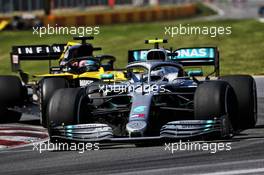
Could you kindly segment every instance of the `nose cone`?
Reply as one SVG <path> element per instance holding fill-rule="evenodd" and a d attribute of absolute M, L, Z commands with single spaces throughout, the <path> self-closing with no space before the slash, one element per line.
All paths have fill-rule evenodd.
<path fill-rule="evenodd" d="M 130 137 L 138 137 L 143 136 L 145 131 L 147 127 L 147 123 L 144 121 L 129 121 L 131 122 L 127 123 L 126 128 L 127 132 L 128 132 Z"/>

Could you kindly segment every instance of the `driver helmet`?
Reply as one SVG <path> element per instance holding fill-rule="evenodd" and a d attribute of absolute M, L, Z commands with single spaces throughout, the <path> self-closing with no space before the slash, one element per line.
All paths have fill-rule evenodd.
<path fill-rule="evenodd" d="M 97 62 L 93 60 L 82 60 L 81 62 L 80 60 L 78 67 L 81 68 L 82 68 L 86 71 L 97 71 L 99 68 L 99 66 Z"/>
<path fill-rule="evenodd" d="M 76 45 L 70 46 L 69 47 L 64 54 L 64 56 L 62 60 L 60 61 L 60 65 L 64 65 L 69 61 L 75 58 L 77 58 L 87 56 L 93 56 L 93 46 L 91 44 L 79 45 L 80 44 Z M 78 67 L 78 64 L 77 66 L 75 62 L 72 66 L 74 66 Z"/>
<path fill-rule="evenodd" d="M 148 51 L 147 56 L 147 60 L 159 60 L 163 61 L 166 60 L 167 55 L 166 50 L 162 49 L 152 49 Z"/>

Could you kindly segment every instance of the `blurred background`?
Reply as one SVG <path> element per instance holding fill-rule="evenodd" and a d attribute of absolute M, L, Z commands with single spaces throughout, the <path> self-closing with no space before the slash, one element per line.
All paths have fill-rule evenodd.
<path fill-rule="evenodd" d="M 199 0 L 8 0 L 10 1 L 0 0 L 0 9 L 1 19 L 7 21 L 1 26 L 0 30 L 6 27 L 12 28 L 23 29 L 31 28 L 33 26 L 39 26 L 48 24 L 53 25 L 57 24 L 61 26 L 72 26 L 104 24 L 109 24 L 129 22 L 137 22 L 152 21 L 162 19 L 168 19 L 181 16 L 182 17 L 190 16 L 195 14 L 197 9 L 193 6 L 188 9 L 185 5 L 200 2 Z M 170 5 L 181 7 L 184 6 L 184 8 L 180 8 L 178 14 L 173 12 L 177 8 L 169 8 Z M 167 9 L 159 8 L 167 6 Z"/>
<path fill-rule="evenodd" d="M 100 7 L 109 7 L 111 8 L 123 6 L 145 6 L 149 5 L 166 4 L 175 4 L 179 3 L 180 4 L 185 3 L 196 2 L 200 0 L 7 0 L 0 0 L 0 12 L 5 14 L 8 13 L 19 12 L 23 12 L 27 11 L 29 12 L 38 11 L 42 11 L 44 8 L 49 14 L 49 9 L 57 10 L 68 9 L 77 8 L 80 10 L 86 10 L 90 8 L 102 6 Z"/>

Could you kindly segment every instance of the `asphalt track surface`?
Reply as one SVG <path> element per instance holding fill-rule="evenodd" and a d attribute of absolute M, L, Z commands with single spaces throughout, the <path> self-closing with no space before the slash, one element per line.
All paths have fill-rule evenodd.
<path fill-rule="evenodd" d="M 259 120 L 256 128 L 244 131 L 230 140 L 221 140 L 209 142 L 208 144 L 222 143 L 226 144 L 230 144 L 231 150 L 218 151 L 214 154 L 214 149 L 208 150 L 180 150 L 175 147 L 173 154 L 170 146 L 170 150 L 164 145 L 160 146 L 146 147 L 136 147 L 133 145 L 125 145 L 105 146 L 99 145 L 100 150 L 56 151 L 44 151 L 41 153 L 34 148 L 33 145 L 21 148 L 11 149 L 7 149 L 0 152 L 0 174 L 54 174 L 122 174 L 126 175 L 135 174 L 214 174 L 218 175 L 225 174 L 264 174 L 264 90 L 264 78 L 256 77 L 258 92 L 258 102 Z"/>
<path fill-rule="evenodd" d="M 214 0 L 214 3 L 206 3 L 209 7 L 215 10 L 218 14 L 216 15 L 205 17 L 202 18 L 204 19 L 212 20 L 231 19 L 245 19 L 258 18 L 258 8 L 264 4 L 264 1 L 260 0 Z"/>

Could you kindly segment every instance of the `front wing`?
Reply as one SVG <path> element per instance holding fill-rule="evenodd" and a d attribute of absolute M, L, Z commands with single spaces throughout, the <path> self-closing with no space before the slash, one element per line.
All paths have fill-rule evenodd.
<path fill-rule="evenodd" d="M 51 128 L 50 133 L 50 137 L 54 140 L 61 141 L 86 142 L 103 142 L 130 143 L 148 141 L 152 141 L 156 140 L 158 141 L 187 139 L 210 138 L 225 138 L 233 136 L 233 131 L 227 117 L 223 116 L 223 117 L 217 119 L 211 120 L 189 120 L 173 121 L 166 124 L 160 129 L 160 136 L 132 137 L 114 137 L 112 128 L 105 124 L 83 124 L 62 126 L 58 126 Z"/>

